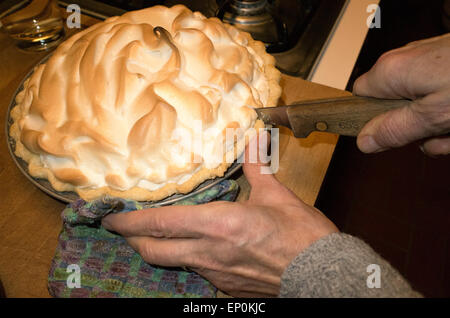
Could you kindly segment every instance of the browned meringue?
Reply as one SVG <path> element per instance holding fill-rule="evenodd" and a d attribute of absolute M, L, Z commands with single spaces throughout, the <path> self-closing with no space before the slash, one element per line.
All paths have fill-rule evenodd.
<path fill-rule="evenodd" d="M 110 18 L 76 34 L 60 45 L 47 62 L 37 67 L 16 98 L 17 105 L 12 112 L 14 123 L 10 133 L 16 140 L 16 154 L 28 162 L 30 175 L 49 179 L 57 191 L 77 191 L 84 199 L 93 199 L 105 193 L 141 200 L 158 200 L 177 192 L 187 192 L 206 179 L 222 174 L 229 164 L 223 165 L 223 153 L 229 151 L 230 145 L 225 145 L 224 130 L 228 127 L 239 127 L 247 132 L 256 125 L 257 117 L 253 107 L 275 106 L 281 92 L 279 81 L 280 74 L 274 67 L 274 59 L 266 53 L 263 44 L 252 39 L 249 35 L 214 18 L 206 19 L 200 12 L 193 12 L 180 4 L 171 8 L 157 6 Z M 203 147 L 201 153 L 184 146 L 199 132 Z"/>

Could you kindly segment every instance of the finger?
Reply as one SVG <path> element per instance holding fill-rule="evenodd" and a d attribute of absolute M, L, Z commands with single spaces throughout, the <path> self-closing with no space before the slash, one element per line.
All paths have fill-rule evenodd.
<path fill-rule="evenodd" d="M 373 67 L 367 72 L 359 77 L 355 82 L 353 88 L 353 93 L 362 96 L 370 96 L 379 98 L 394 99 L 402 99 L 400 98 L 415 99 L 425 95 L 429 89 L 423 81 L 419 81 L 413 76 L 411 76 L 411 69 L 421 52 L 421 50 L 406 46 L 404 47 L 389 51 L 381 55 Z M 425 74 L 420 74 L 423 76 L 430 77 Z"/>
<path fill-rule="evenodd" d="M 448 66 L 444 63 L 439 62 L 439 59 L 448 55 L 448 48 L 450 45 L 450 36 L 446 36 L 430 39 L 415 43 L 384 53 L 370 70 L 361 76 L 355 81 L 353 89 L 354 94 L 364 96 L 371 96 L 381 98 L 389 98 L 394 99 L 405 98 L 414 100 L 440 90 L 444 90 L 448 85 L 447 75 L 449 71 Z M 433 43 L 439 40 L 439 44 Z M 436 66 L 438 62 L 441 66 Z"/>
<path fill-rule="evenodd" d="M 201 237 L 205 226 L 204 221 L 206 220 L 203 216 L 208 210 L 208 205 L 199 205 L 195 206 L 171 206 L 141 210 L 123 213 L 110 214 L 102 219 L 102 224 L 106 229 L 114 231 L 126 237 L 135 236 L 143 236 L 164 237 L 168 238 L 175 237 L 179 237 L 192 238 Z"/>
<path fill-rule="evenodd" d="M 401 73 L 399 73 L 399 66 L 395 65 L 397 60 L 392 57 L 398 52 L 392 51 L 382 55 L 371 69 L 355 80 L 353 87 L 353 94 L 361 96 L 367 96 L 390 99 L 400 99 L 405 97 L 400 93 L 404 90 L 399 86 L 401 82 Z M 398 70 L 395 72 L 394 67 Z"/>
<path fill-rule="evenodd" d="M 444 137 L 439 137 L 430 139 L 425 142 L 424 143 L 421 148 L 424 153 L 432 157 L 435 156 L 446 155 L 450 154 L 450 137 L 446 136 Z"/>
<path fill-rule="evenodd" d="M 378 84 L 380 82 L 374 79 L 376 76 L 369 72 L 362 75 L 354 82 L 353 91 L 354 95 L 364 96 L 368 96 L 381 98 L 392 99 L 399 99 L 401 98 L 390 86 Z"/>
<path fill-rule="evenodd" d="M 412 107 L 403 107 L 403 108 L 392 110 L 376 117 L 367 123 L 358 135 L 357 142 L 358 148 L 365 153 L 373 153 L 383 151 L 390 148 L 399 147 L 407 144 L 416 140 L 420 140 L 430 134 L 427 128 L 423 123 L 423 121 L 417 113 L 413 111 Z"/>
<path fill-rule="evenodd" d="M 201 249 L 202 242 L 197 239 L 167 239 L 141 236 L 137 237 L 128 237 L 127 241 L 131 247 L 139 253 L 146 262 L 155 265 L 175 267 L 187 266 L 192 267 L 199 266 L 199 258 L 194 255 Z"/>

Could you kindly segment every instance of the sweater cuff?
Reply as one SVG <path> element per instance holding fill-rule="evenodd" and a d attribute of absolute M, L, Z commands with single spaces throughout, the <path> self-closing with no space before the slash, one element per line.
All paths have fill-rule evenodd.
<path fill-rule="evenodd" d="M 281 278 L 280 297 L 420 297 L 418 293 L 412 290 L 410 286 L 394 268 L 365 243 L 361 240 L 348 234 L 334 233 L 320 239 L 299 254 L 285 270 Z"/>

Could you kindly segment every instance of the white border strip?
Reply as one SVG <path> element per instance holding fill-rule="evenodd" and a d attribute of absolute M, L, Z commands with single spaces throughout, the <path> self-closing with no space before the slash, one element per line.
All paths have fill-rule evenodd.
<path fill-rule="evenodd" d="M 319 58 L 317 65 L 309 79 L 310 81 L 340 89 L 345 89 L 369 29 L 366 22 L 370 14 L 367 11 L 367 7 L 371 4 L 378 4 L 380 0 L 348 0 L 345 10 L 341 16 L 340 20 L 330 37 L 323 53 Z"/>
<path fill-rule="evenodd" d="M 321 50 L 318 56 L 315 61 L 310 73 L 306 79 L 306 80 L 311 81 L 312 78 L 317 68 L 320 63 L 323 56 L 328 47 L 329 44 L 335 33 L 337 28 L 340 23 L 343 16 L 347 8 L 350 1 L 351 0 L 347 0 L 343 6 L 326 40 L 323 45 Z"/>

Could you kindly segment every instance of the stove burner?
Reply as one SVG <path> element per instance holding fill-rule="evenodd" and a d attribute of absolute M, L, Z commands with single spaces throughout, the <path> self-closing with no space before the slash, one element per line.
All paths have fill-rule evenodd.
<path fill-rule="evenodd" d="M 269 53 L 278 52 L 286 50 L 288 43 L 288 34 L 286 25 L 279 17 L 276 10 L 276 1 L 260 0 L 223 0 L 218 2 L 219 6 L 216 16 L 225 22 L 236 26 L 240 30 L 250 33 L 254 39 L 264 42 Z"/>

